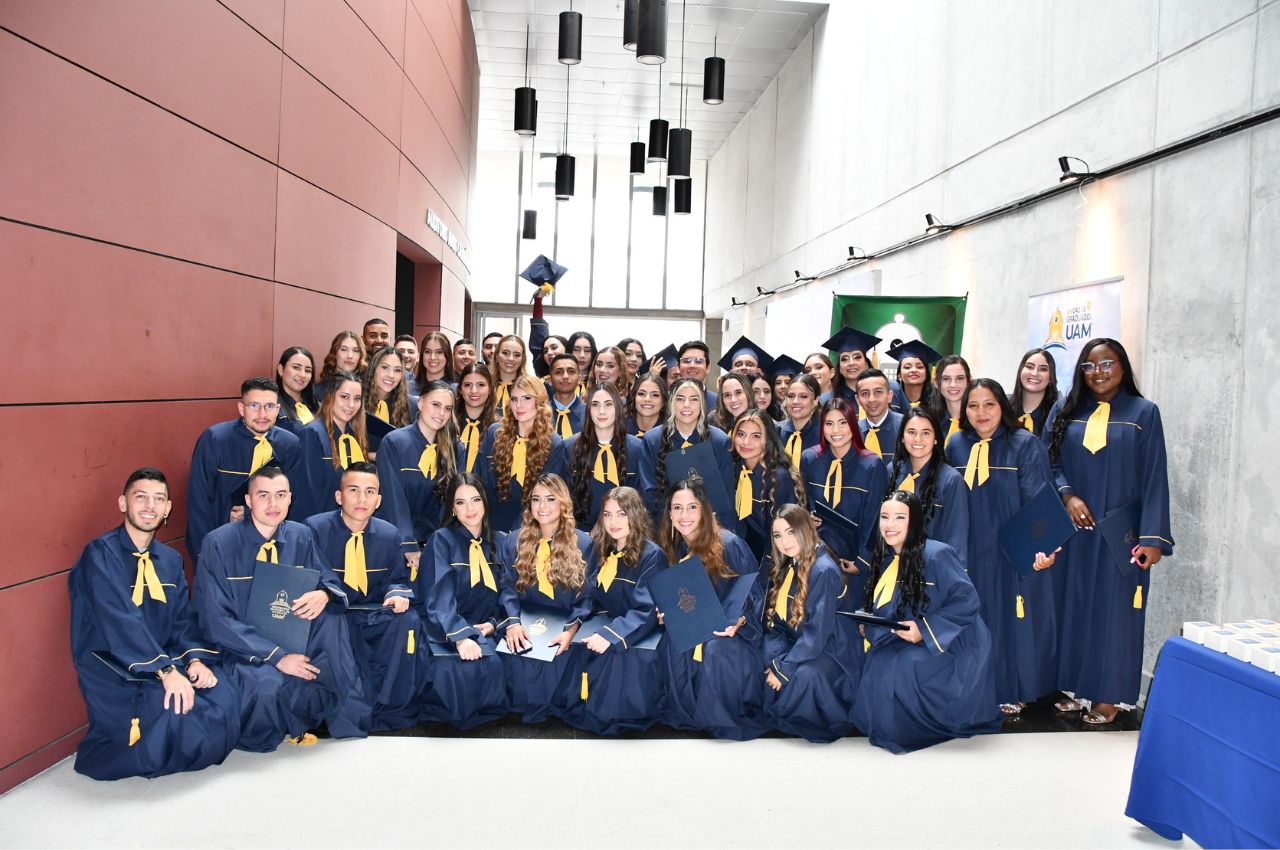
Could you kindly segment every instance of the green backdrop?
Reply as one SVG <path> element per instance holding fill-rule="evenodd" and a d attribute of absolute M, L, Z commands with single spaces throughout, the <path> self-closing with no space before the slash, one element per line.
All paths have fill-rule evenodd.
<path fill-rule="evenodd" d="M 833 299 L 831 330 L 833 334 L 844 324 L 884 338 L 882 347 L 886 349 L 896 341 L 917 338 L 912 329 L 918 332 L 918 337 L 943 355 L 959 353 L 962 342 L 966 298 L 946 296 L 876 296 L 836 295 Z"/>

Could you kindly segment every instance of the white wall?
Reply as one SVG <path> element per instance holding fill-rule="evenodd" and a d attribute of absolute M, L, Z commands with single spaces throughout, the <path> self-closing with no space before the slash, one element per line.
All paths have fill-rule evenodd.
<path fill-rule="evenodd" d="M 1096 170 L 1280 103 L 1280 0 L 1090 0 L 1048 4 L 990 0 L 936 4 L 843 0 L 834 3 L 708 167 L 705 311 L 728 320 L 727 339 L 762 321 L 767 302 L 736 310 L 729 303 L 789 281 L 795 268 L 808 273 L 837 266 L 852 244 L 871 252 L 922 232 L 926 211 L 952 222 L 1054 185 L 1059 155 L 1081 156 Z M 1157 567 L 1148 625 L 1148 670 L 1160 643 L 1187 619 L 1221 620 L 1280 613 L 1280 594 L 1271 560 L 1280 539 L 1280 486 L 1267 471 L 1277 406 L 1277 311 L 1280 301 L 1280 122 L 1272 122 L 874 262 L 881 294 L 970 294 L 963 353 L 977 372 L 1009 383 L 1027 338 L 1026 297 L 1088 280 L 1123 276 L 1124 341 L 1137 362 L 1140 388 L 1162 407 L 1169 446 L 1177 556 Z M 807 350 L 823 339 L 814 328 L 798 328 L 790 350 Z M 809 288 L 830 291 L 833 281 L 823 278 Z"/>

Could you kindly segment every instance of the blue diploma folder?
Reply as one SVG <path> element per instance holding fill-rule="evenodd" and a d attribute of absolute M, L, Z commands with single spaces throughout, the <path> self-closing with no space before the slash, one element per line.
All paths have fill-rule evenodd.
<path fill-rule="evenodd" d="M 614 619 L 600 612 L 581 625 L 575 637 L 575 642 L 581 642 L 602 631 Z M 655 627 L 649 634 L 637 641 L 627 641 L 627 649 L 650 651 L 655 650 L 661 637 L 661 630 Z"/>
<path fill-rule="evenodd" d="M 699 644 L 712 640 L 715 632 L 725 628 L 729 620 L 709 578 L 702 560 L 694 556 L 654 575 L 650 582 L 650 590 L 658 608 L 663 613 L 665 629 L 675 651 L 679 653 L 688 652 Z"/>
<path fill-rule="evenodd" d="M 1117 568 L 1122 575 L 1132 575 L 1137 569 L 1137 565 L 1132 562 L 1132 550 L 1138 543 L 1138 526 L 1141 520 L 1141 502 L 1134 501 L 1109 512 L 1097 523 L 1097 527 L 1112 555 Z"/>
<path fill-rule="evenodd" d="M 686 449 L 674 448 L 666 455 L 666 487 L 670 487 L 687 478 L 699 478 L 706 490 L 714 511 L 724 525 L 732 527 L 738 522 L 736 510 L 720 470 L 712 444 L 708 441 L 691 446 Z"/>
<path fill-rule="evenodd" d="M 261 636 L 277 645 L 286 653 L 304 653 L 309 639 L 311 622 L 297 617 L 291 610 L 296 598 L 318 588 L 320 579 L 320 571 L 295 566 L 259 562 L 255 565 L 245 621 L 257 630 Z"/>
<path fill-rule="evenodd" d="M 557 648 L 547 644 L 563 632 L 566 621 L 566 613 L 522 602 L 520 619 L 533 648 L 517 653 L 513 653 L 504 639 L 500 639 L 497 646 L 497 651 L 502 654 L 517 654 L 522 657 L 534 659 L 545 662 L 553 662 L 556 656 Z"/>
<path fill-rule="evenodd" d="M 1021 509 L 1002 525 L 998 533 L 998 540 L 1001 550 L 1016 573 L 1022 578 L 1033 570 L 1036 553 L 1041 552 L 1048 555 L 1064 544 L 1077 530 L 1070 518 L 1061 499 L 1051 486 L 1045 485 L 1035 497 L 1023 505 Z"/>

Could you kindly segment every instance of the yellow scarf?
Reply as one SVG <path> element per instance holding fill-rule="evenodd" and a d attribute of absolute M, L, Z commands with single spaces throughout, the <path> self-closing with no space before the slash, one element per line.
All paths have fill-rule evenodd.
<path fill-rule="evenodd" d="M 904 492 L 914 493 L 916 492 L 915 481 L 918 477 L 920 473 L 910 473 L 904 477 L 902 482 L 897 489 Z"/>
<path fill-rule="evenodd" d="M 149 555 L 149 551 L 133 552 L 134 557 L 138 558 L 136 578 L 132 591 L 132 601 L 135 606 L 140 607 L 144 600 L 144 590 L 153 600 L 163 603 L 167 602 L 164 590 Z"/>
<path fill-rule="evenodd" d="M 495 394 L 495 409 L 500 410 L 504 410 L 509 399 L 509 393 L 511 382 L 499 382 Z"/>
<path fill-rule="evenodd" d="M 780 584 L 775 603 L 775 612 L 779 620 L 784 623 L 788 621 L 789 599 L 790 590 L 795 577 L 795 572 L 794 567 L 789 567 L 785 576 Z"/>
<path fill-rule="evenodd" d="M 977 486 L 981 486 L 986 483 L 990 475 L 989 460 L 989 454 L 990 438 L 981 440 L 972 447 L 964 472 L 964 480 L 969 489 L 973 489 L 975 485 L 975 476 Z"/>
<path fill-rule="evenodd" d="M 881 456 L 882 454 L 881 448 L 878 436 L 879 427 L 869 427 L 864 437 L 864 445 L 867 450 Z"/>
<path fill-rule="evenodd" d="M 549 578 L 549 573 L 551 562 L 550 539 L 544 538 L 539 542 L 536 554 L 535 565 L 538 591 L 550 598 L 554 599 L 554 587 Z"/>
<path fill-rule="evenodd" d="M 341 465 L 344 469 L 348 468 L 352 462 L 360 462 L 365 460 L 363 453 L 357 441 L 353 435 L 347 434 L 343 434 L 339 437 L 338 444 Z"/>
<path fill-rule="evenodd" d="M 270 540 L 261 545 L 256 558 L 257 562 L 269 562 L 275 564 L 279 563 L 276 541 Z"/>
<path fill-rule="evenodd" d="M 310 423 L 314 419 L 314 415 L 302 401 L 295 402 L 295 418 L 303 425 Z"/>
<path fill-rule="evenodd" d="M 944 440 L 944 447 L 951 438 L 953 436 L 960 431 L 960 420 L 957 418 L 951 418 L 948 430 Z"/>
<path fill-rule="evenodd" d="M 353 532 L 346 543 L 344 556 L 344 582 L 359 592 L 368 593 L 368 578 L 364 547 L 363 546 L 363 532 Z"/>
<path fill-rule="evenodd" d="M 1034 421 L 1032 415 L 1029 413 L 1024 413 L 1019 417 L 1019 421 L 1026 430 L 1034 434 Z"/>
<path fill-rule="evenodd" d="M 594 464 L 593 476 L 596 481 L 602 483 L 609 482 L 618 487 L 619 483 L 616 460 L 613 455 L 610 443 L 601 443 Z"/>
<path fill-rule="evenodd" d="M 256 442 L 253 450 L 250 473 L 251 474 L 261 468 L 269 462 L 273 456 L 273 450 L 265 434 L 255 434 L 254 438 Z"/>
<path fill-rule="evenodd" d="M 387 401 L 384 399 L 378 401 L 375 411 L 376 416 L 385 422 L 390 423 L 390 415 Z"/>
<path fill-rule="evenodd" d="M 437 474 L 437 445 L 433 443 L 426 445 L 421 454 L 417 465 L 424 478 L 429 479 L 434 479 Z"/>
<path fill-rule="evenodd" d="M 468 419 L 462 432 L 461 439 L 467 449 L 466 470 L 472 473 L 480 444 L 480 431 L 479 420 Z"/>
<path fill-rule="evenodd" d="M 802 433 L 798 430 L 792 433 L 788 439 L 785 447 L 786 453 L 790 456 L 793 468 L 799 470 L 801 456 L 803 449 Z"/>
<path fill-rule="evenodd" d="M 1110 403 L 1106 402 L 1100 402 L 1095 410 L 1087 419 L 1083 441 L 1083 446 L 1090 452 L 1095 454 L 1107 445 L 1107 431 L 1109 423 Z"/>
<path fill-rule="evenodd" d="M 604 591 L 608 592 L 617 575 L 620 553 L 615 552 L 607 557 L 599 572 L 598 580 L 599 584 Z"/>
<path fill-rule="evenodd" d="M 831 508 L 837 508 L 840 502 L 843 485 L 842 459 L 833 458 L 824 483 L 824 499 Z"/>
<path fill-rule="evenodd" d="M 887 604 L 891 601 L 898 578 L 899 556 L 895 555 L 878 580 L 874 592 L 874 605 L 877 609 Z"/>
<path fill-rule="evenodd" d="M 572 426 L 569 408 L 557 408 L 555 412 L 557 417 L 556 428 L 559 435 L 562 439 L 567 439 L 573 436 Z"/>
<path fill-rule="evenodd" d="M 484 554 L 482 542 L 478 539 L 473 539 L 470 543 L 469 552 L 470 586 L 474 587 L 482 581 L 485 587 L 493 591 L 497 591 L 495 579 L 490 566 Z"/>
<path fill-rule="evenodd" d="M 744 464 L 740 471 L 735 494 L 735 506 L 738 518 L 743 519 L 751 515 L 753 502 L 751 473 Z"/>
<path fill-rule="evenodd" d="M 526 472 L 527 439 L 522 437 L 517 437 L 513 445 L 511 467 L 512 475 L 523 488 Z"/>

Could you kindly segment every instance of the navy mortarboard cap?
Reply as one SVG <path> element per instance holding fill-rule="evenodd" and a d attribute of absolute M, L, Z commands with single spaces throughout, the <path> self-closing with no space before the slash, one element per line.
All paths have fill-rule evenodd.
<path fill-rule="evenodd" d="M 542 288 L 549 293 L 569 269 L 559 265 L 540 254 L 519 276 Z"/>
<path fill-rule="evenodd" d="M 881 338 L 845 325 L 822 345 L 825 349 L 838 353 L 854 351 L 868 352 L 881 342 Z"/>
<path fill-rule="evenodd" d="M 771 380 L 783 375 L 795 376 L 803 373 L 803 364 L 787 355 L 783 354 L 775 358 L 768 373 Z"/>
<path fill-rule="evenodd" d="M 662 358 L 665 363 L 667 368 L 675 367 L 677 365 L 679 358 L 678 350 L 674 344 L 669 344 L 654 356 Z"/>
<path fill-rule="evenodd" d="M 905 357 L 914 357 L 920 359 L 928 366 L 933 364 L 942 358 L 942 355 L 921 340 L 911 340 L 900 344 L 887 352 L 889 356 L 900 362 Z"/>
<path fill-rule="evenodd" d="M 761 371 L 768 372 L 769 368 L 773 362 L 773 358 L 759 346 L 743 335 L 731 346 L 726 349 L 727 353 L 718 361 L 718 365 L 725 371 L 731 371 L 733 361 L 744 354 L 754 357 Z"/>

